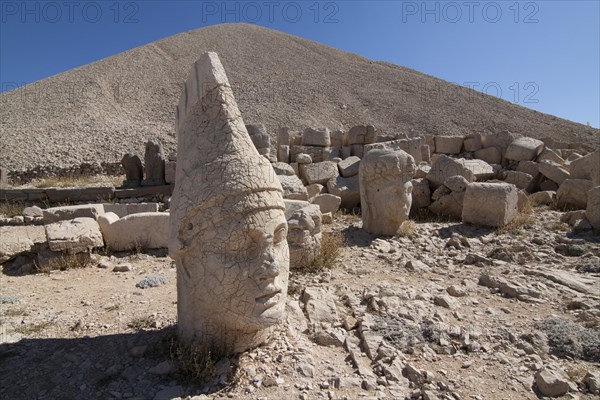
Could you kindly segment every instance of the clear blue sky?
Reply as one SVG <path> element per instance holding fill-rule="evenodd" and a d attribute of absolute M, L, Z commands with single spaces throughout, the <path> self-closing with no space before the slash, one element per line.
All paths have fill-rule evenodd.
<path fill-rule="evenodd" d="M 184 31 L 223 22 L 241 22 L 254 23 L 316 41 L 375 60 L 381 60 L 405 66 L 458 84 L 470 86 L 521 105 L 578 122 L 600 127 L 600 1 L 378 1 L 252 1 L 248 2 L 198 1 L 96 1 L 76 0 L 44 1 L 0 0 L 0 60 L 1 90 L 5 91 L 164 37 Z"/>

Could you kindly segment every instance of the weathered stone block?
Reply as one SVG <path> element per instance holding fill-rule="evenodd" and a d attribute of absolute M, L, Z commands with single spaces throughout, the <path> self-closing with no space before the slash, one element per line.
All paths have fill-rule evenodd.
<path fill-rule="evenodd" d="M 165 161 L 165 182 L 169 185 L 175 184 L 176 165 L 176 161 Z"/>
<path fill-rule="evenodd" d="M 481 135 L 479 134 L 470 134 L 466 136 L 465 136 L 463 144 L 464 146 L 464 150 L 467 152 L 473 152 L 481 149 L 482 148 L 482 144 Z"/>
<path fill-rule="evenodd" d="M 534 177 L 539 173 L 539 167 L 537 163 L 532 161 L 520 161 L 517 167 L 517 171 L 520 172 L 526 173 Z"/>
<path fill-rule="evenodd" d="M 466 191 L 463 204 L 462 217 L 463 222 L 468 223 L 485 226 L 500 227 L 504 226 L 511 222 L 516 216 L 518 212 L 518 193 L 517 189 L 514 185 L 502 183 L 471 183 Z"/>
<path fill-rule="evenodd" d="M 567 170 L 558 164 L 551 161 L 543 161 L 538 164 L 539 170 L 542 175 L 558 184 L 559 186 L 567 179 L 572 178 Z"/>
<path fill-rule="evenodd" d="M 586 179 L 591 180 L 592 174 L 593 165 L 593 161 L 594 152 L 589 154 L 581 157 L 571 162 L 569 166 L 569 171 L 572 179 Z"/>
<path fill-rule="evenodd" d="M 350 177 L 358 174 L 360 165 L 361 159 L 355 156 L 351 156 L 341 161 L 337 164 L 340 172 L 341 176 L 346 177 Z"/>
<path fill-rule="evenodd" d="M 434 189 L 438 187 L 449 177 L 456 175 L 460 175 L 467 179 L 467 181 L 471 182 L 475 181 L 475 173 L 465 166 L 464 159 L 454 159 L 444 155 L 439 155 L 435 160 L 429 172 L 426 177 L 431 183 L 431 184 Z"/>
<path fill-rule="evenodd" d="M 412 209 L 427 207 L 431 204 L 431 193 L 428 180 L 424 178 L 420 178 L 418 179 L 413 179 L 411 182 L 413 187 L 412 192 Z"/>
<path fill-rule="evenodd" d="M 600 186 L 596 186 L 588 191 L 587 198 L 587 203 L 586 216 L 595 231 L 600 231 Z"/>
<path fill-rule="evenodd" d="M 77 218 L 92 218 L 95 220 L 101 215 L 105 213 L 104 204 L 88 204 L 86 205 L 65 206 L 48 208 L 43 210 L 44 223 L 49 224 L 65 220 L 69 220 Z"/>
<path fill-rule="evenodd" d="M 98 222 L 108 248 L 113 251 L 123 251 L 132 250 L 140 248 L 145 249 L 168 248 L 169 226 L 169 213 L 153 212 L 131 214 L 122 218 L 111 212 L 99 217 Z"/>
<path fill-rule="evenodd" d="M 558 207 L 564 209 L 586 209 L 588 200 L 587 198 L 588 192 L 592 187 L 592 181 L 581 179 L 565 179 L 559 187 L 556 193 Z"/>
<path fill-rule="evenodd" d="M 527 137 L 520 137 L 522 138 L 515 139 L 508 147 L 505 154 L 505 158 L 515 161 L 530 161 L 535 159 L 542 151 L 544 147 L 544 143 L 539 140 Z"/>
<path fill-rule="evenodd" d="M 359 144 L 363 144 L 365 143 L 365 139 L 367 135 L 367 127 L 363 125 L 359 125 L 361 126 L 355 126 L 350 129 L 348 135 L 348 144 L 350 145 Z"/>
<path fill-rule="evenodd" d="M 93 187 L 71 188 L 46 188 L 46 194 L 50 202 L 55 203 L 73 201 L 94 201 L 109 200 L 115 197 L 115 188 L 111 186 L 105 187 Z"/>
<path fill-rule="evenodd" d="M 341 198 L 337 196 L 328 193 L 326 194 L 320 194 L 316 195 L 312 201 L 312 203 L 318 205 L 322 214 L 326 213 L 330 213 L 335 214 L 339 209 L 341 202 Z"/>
<path fill-rule="evenodd" d="M 418 138 L 405 139 L 401 139 L 383 142 L 368 144 L 364 146 L 364 154 L 365 154 L 372 150 L 377 149 L 396 150 L 400 150 L 404 151 L 413 157 L 416 164 L 418 164 L 423 160 L 422 156 L 421 147 L 423 143 L 423 138 L 417 137 Z"/>
<path fill-rule="evenodd" d="M 533 177 L 527 173 L 516 171 L 506 171 L 504 174 L 504 181 L 510 184 L 514 184 L 517 188 L 525 190 L 529 185 Z"/>
<path fill-rule="evenodd" d="M 104 246 L 103 238 L 98 224 L 94 218 L 76 218 L 71 220 L 62 221 L 45 225 L 46 235 L 49 249 L 53 251 L 59 251 L 74 254 L 84 252 L 89 252 L 91 249 Z"/>
<path fill-rule="evenodd" d="M 339 177 L 329 180 L 327 183 L 328 192 L 341 198 L 341 207 L 350 209 L 359 205 L 360 203 L 360 184 L 358 175 L 349 178 Z"/>
<path fill-rule="evenodd" d="M 282 186 L 284 192 L 283 197 L 287 199 L 302 200 L 308 200 L 308 195 L 307 191 L 302 182 L 296 175 L 277 175 L 278 178 Z"/>
<path fill-rule="evenodd" d="M 435 137 L 435 147 L 437 153 L 446 154 L 459 154 L 462 150 L 464 138 L 461 136 L 447 136 L 441 135 Z"/>
<path fill-rule="evenodd" d="M 490 164 L 500 164 L 502 161 L 502 150 L 498 147 L 488 147 L 475 151 L 474 155 L 476 158 L 482 160 Z"/>
<path fill-rule="evenodd" d="M 316 183 L 323 184 L 327 183 L 330 179 L 335 178 L 339 175 L 337 164 L 331 161 L 326 161 L 322 162 L 308 164 L 304 164 L 300 165 L 300 172 L 301 176 L 308 184 L 312 184 Z"/>
<path fill-rule="evenodd" d="M 331 147 L 331 141 L 330 132 L 328 128 L 315 129 L 310 127 L 305 129 L 303 133 L 302 144 L 305 146 L 310 146 Z"/>

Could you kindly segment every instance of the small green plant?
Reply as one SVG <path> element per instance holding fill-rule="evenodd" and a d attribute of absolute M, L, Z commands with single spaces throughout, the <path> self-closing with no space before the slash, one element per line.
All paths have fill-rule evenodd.
<path fill-rule="evenodd" d="M 316 258 L 311 262 L 306 265 L 302 270 L 313 273 L 332 268 L 340 252 L 340 248 L 343 243 L 342 237 L 340 232 L 323 232 L 320 251 Z"/>
<path fill-rule="evenodd" d="M 78 254 L 65 254 L 54 258 L 49 260 L 46 264 L 42 265 L 36 264 L 36 271 L 40 273 L 47 273 L 51 271 L 56 270 L 65 271 L 70 269 L 85 268 L 91 265 L 91 260 L 89 254 L 82 253 Z"/>
<path fill-rule="evenodd" d="M 21 215 L 26 205 L 22 202 L 14 201 L 0 201 L 0 215 L 3 215 L 7 217 L 12 217 Z"/>

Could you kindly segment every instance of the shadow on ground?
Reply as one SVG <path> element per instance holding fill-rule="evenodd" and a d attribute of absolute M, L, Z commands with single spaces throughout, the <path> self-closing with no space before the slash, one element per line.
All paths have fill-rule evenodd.
<path fill-rule="evenodd" d="M 95 337 L 23 339 L 18 342 L 0 344 L 0 397 L 14 399 L 34 399 L 38 398 L 67 399 L 81 398 L 96 399 L 143 398 L 143 399 L 166 398 L 216 392 L 220 388 L 209 383 L 194 382 L 188 377 L 181 375 L 172 365 L 173 340 L 176 336 L 174 325 L 160 330 L 142 331 L 134 333 L 120 333 Z M 229 372 L 233 373 L 233 368 L 230 364 Z"/>

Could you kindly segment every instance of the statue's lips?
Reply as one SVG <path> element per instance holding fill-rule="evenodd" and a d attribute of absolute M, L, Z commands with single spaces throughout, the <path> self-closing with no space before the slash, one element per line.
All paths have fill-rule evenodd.
<path fill-rule="evenodd" d="M 282 291 L 280 290 L 274 290 L 255 299 L 256 303 L 262 305 L 267 308 L 274 306 L 278 303 L 281 296 L 280 296 Z"/>

